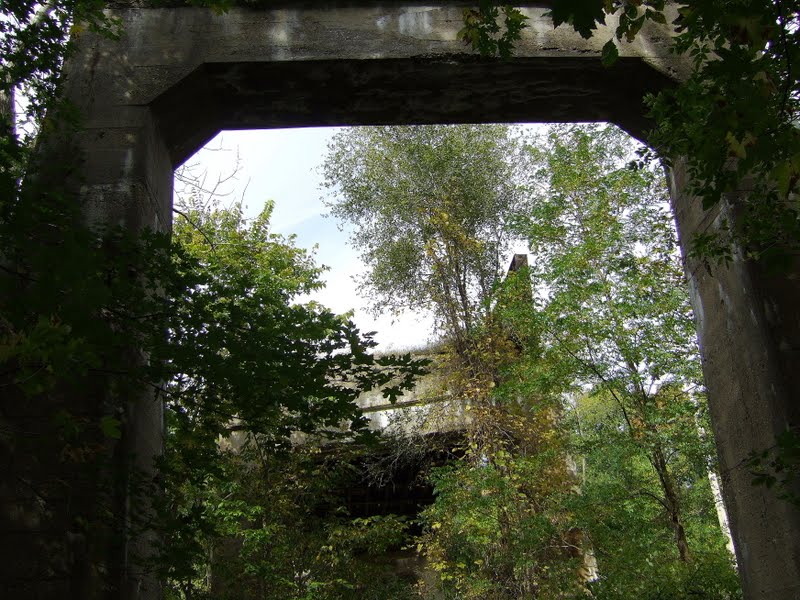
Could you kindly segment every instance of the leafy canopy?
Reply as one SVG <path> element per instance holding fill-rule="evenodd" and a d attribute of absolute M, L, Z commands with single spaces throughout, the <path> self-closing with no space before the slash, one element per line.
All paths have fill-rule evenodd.
<path fill-rule="evenodd" d="M 538 167 L 531 175 L 531 188 L 536 197 L 533 210 L 517 222 L 529 238 L 541 350 L 538 387 L 557 393 L 571 393 L 565 424 L 572 427 L 574 457 L 581 457 L 580 493 L 566 499 L 576 525 L 588 536 L 597 557 L 599 579 L 590 586 L 601 596 L 616 598 L 657 598 L 667 588 L 671 597 L 737 598 L 737 579 L 720 533 L 707 476 L 715 468 L 692 317 L 663 178 L 657 169 L 631 170 L 625 166 L 633 150 L 626 135 L 612 127 L 554 127 L 549 135 L 530 147 Z"/>
<path fill-rule="evenodd" d="M 329 205 L 334 216 L 354 226 L 351 239 L 368 268 L 361 288 L 372 297 L 377 309 L 432 311 L 449 335 L 460 337 L 472 330 L 486 312 L 491 289 L 499 279 L 511 240 L 506 225 L 512 214 L 523 209 L 527 201 L 517 181 L 524 162 L 518 142 L 506 126 L 436 126 L 356 128 L 338 134 L 331 145 L 323 169 L 332 198 Z"/>
<path fill-rule="evenodd" d="M 586 39 L 598 35 L 598 25 L 617 22 L 601 53 L 602 63 L 610 67 L 619 57 L 619 48 L 635 40 L 647 23 L 663 27 L 672 37 L 671 52 L 690 58 L 693 67 L 687 80 L 646 100 L 655 125 L 646 138 L 653 149 L 640 151 L 647 160 L 685 160 L 688 175 L 686 193 L 698 197 L 706 210 L 717 205 L 723 197 L 734 204 L 736 218 L 724 218 L 718 230 L 696 234 L 691 242 L 694 254 L 725 263 L 734 257 L 734 246 L 741 247 L 745 256 L 763 261 L 768 268 L 779 272 L 789 268 L 800 238 L 800 211 L 791 199 L 800 189 L 800 135 L 796 126 L 800 107 L 796 69 L 800 55 L 800 3 L 759 0 L 686 0 L 680 3 L 668 3 L 663 0 L 553 0 L 549 13 L 555 27 L 568 25 Z M 502 49 L 494 38 L 499 30 L 497 3 L 466 11 L 463 35 L 482 56 L 509 56 L 525 25 L 524 17 L 507 25 Z"/>
<path fill-rule="evenodd" d="M 169 365 L 170 373 L 164 393 L 178 414 L 190 414 L 194 408 L 223 427 L 227 426 L 218 419 L 235 417 L 256 432 L 284 437 L 294 430 L 313 432 L 321 427 L 336 428 L 347 418 L 357 427 L 364 423 L 353 402 L 361 391 L 383 384 L 386 397 L 393 399 L 413 383 L 413 373 L 418 373 L 421 365 L 408 357 L 375 357 L 368 351 L 375 345 L 370 336 L 363 336 L 347 317 L 336 315 L 315 303 L 297 303 L 300 296 L 320 287 L 320 270 L 305 251 L 295 248 L 290 241 L 270 232 L 269 219 L 272 208 L 270 203 L 253 222 L 246 222 L 239 207 L 209 210 L 189 205 L 176 220 L 174 231 L 178 280 L 165 290 L 173 302 L 164 343 L 152 354 L 155 361 Z"/>

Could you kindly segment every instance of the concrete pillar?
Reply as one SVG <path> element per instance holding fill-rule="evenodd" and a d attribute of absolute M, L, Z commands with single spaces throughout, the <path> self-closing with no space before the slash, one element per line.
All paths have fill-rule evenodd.
<path fill-rule="evenodd" d="M 174 168 L 150 106 L 136 106 L 130 100 L 133 85 L 132 70 L 124 44 L 117 45 L 104 40 L 92 44 L 83 43 L 65 68 L 65 96 L 78 103 L 77 110 L 85 119 L 76 138 L 77 149 L 81 162 L 80 196 L 84 204 L 85 218 L 90 225 L 102 227 L 122 226 L 131 231 L 151 230 L 169 233 L 172 221 L 171 206 Z M 134 514 L 142 515 L 148 510 L 146 497 L 130 496 L 129 487 L 134 477 L 149 482 L 155 473 L 154 460 L 163 450 L 163 406 L 150 389 L 144 389 L 129 399 L 123 417 L 123 435 L 115 454 L 113 463 L 118 491 L 115 509 L 125 535 L 120 553 L 113 557 L 110 584 L 120 588 L 115 597 L 131 600 L 153 600 L 161 596 L 157 580 L 141 568 L 140 561 L 152 553 L 154 537 L 151 531 L 132 535 L 127 527 Z M 132 347 L 132 360 L 147 360 Z"/>
<path fill-rule="evenodd" d="M 0 391 L 0 529 L 0 597 L 45 600 L 112 598 L 151 600 L 161 596 L 155 580 L 138 567 L 133 556 L 152 551 L 152 534 L 131 535 L 132 511 L 146 509 L 146 501 L 130 497 L 128 490 L 135 477 L 154 475 L 153 458 L 161 452 L 163 441 L 163 407 L 150 390 L 139 390 L 125 400 L 122 412 L 114 411 L 108 391 L 116 387 L 108 377 L 96 376 L 80 390 L 61 390 L 32 399 Z M 126 54 L 105 41 L 81 44 L 65 66 L 65 95 L 75 104 L 81 120 L 78 133 L 59 133 L 44 140 L 39 181 L 80 194 L 86 222 L 95 227 L 121 226 L 135 232 L 148 228 L 167 232 L 171 224 L 172 165 L 149 107 L 126 104 L 130 74 Z M 88 437 L 79 440 L 90 448 L 91 462 L 63 455 L 65 443 L 58 439 L 57 415 L 63 411 L 87 424 Z M 115 441 L 96 433 L 98 420 L 107 413 L 122 421 L 122 438 Z M 131 361 L 143 360 L 131 339 Z"/>
<path fill-rule="evenodd" d="M 122 225 L 132 230 L 150 229 L 165 232 L 170 230 L 173 166 L 151 108 L 145 105 L 136 105 L 129 100 L 136 85 L 132 79 L 134 67 L 128 64 L 125 46 L 94 38 L 96 43 L 78 45 L 80 51 L 66 64 L 64 96 L 74 103 L 81 119 L 80 130 L 75 139 L 80 162 L 80 193 L 86 204 L 87 221 L 92 224 L 113 226 Z"/>
<path fill-rule="evenodd" d="M 777 434 L 800 426 L 800 282 L 796 267 L 792 273 L 767 274 L 761 265 L 745 259 L 740 251 L 735 252 L 733 261 L 727 266 L 693 257 L 689 254 L 694 233 L 717 230 L 723 221 L 736 219 L 736 203 L 744 194 L 730 195 L 710 211 L 703 210 L 701 201 L 686 194 L 685 161 L 678 161 L 667 175 L 695 316 L 723 485 L 723 493 L 728 510 L 745 597 L 754 600 L 800 600 L 800 511 L 787 502 L 776 497 L 776 490 L 752 485 L 753 476 L 746 464 L 751 451 L 759 452 L 774 446 Z"/>

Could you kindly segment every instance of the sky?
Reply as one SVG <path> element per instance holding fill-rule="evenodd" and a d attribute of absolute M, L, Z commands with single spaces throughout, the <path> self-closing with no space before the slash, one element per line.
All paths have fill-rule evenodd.
<path fill-rule="evenodd" d="M 335 218 L 323 216 L 327 211 L 322 199 L 326 193 L 321 189 L 322 177 L 319 172 L 329 141 L 339 128 L 305 128 L 249 131 L 229 131 L 220 133 L 185 164 L 196 174 L 205 173 L 205 188 L 214 187 L 219 178 L 224 180 L 217 189 L 223 203 L 242 201 L 246 216 L 253 217 L 260 213 L 266 201 L 272 199 L 275 204 L 272 220 L 273 232 L 285 235 L 296 234 L 296 246 L 309 249 L 317 245 L 316 261 L 331 268 L 323 276 L 327 286 L 312 297 L 337 313 L 355 310 L 353 319 L 362 331 L 375 331 L 379 351 L 397 351 L 421 347 L 432 341 L 433 322 L 429 316 L 409 314 L 394 317 L 387 315 L 374 317 L 370 312 L 366 301 L 359 297 L 353 277 L 364 271 L 357 252 L 347 244 L 348 233 L 340 230 Z M 186 193 L 176 181 L 176 194 Z"/>

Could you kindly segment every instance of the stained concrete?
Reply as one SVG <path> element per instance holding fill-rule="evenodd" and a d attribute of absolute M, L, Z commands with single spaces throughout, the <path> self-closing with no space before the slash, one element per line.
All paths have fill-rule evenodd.
<path fill-rule="evenodd" d="M 85 34 L 66 67 L 65 92 L 86 118 L 77 141 L 84 157 L 81 190 L 87 200 L 88 221 L 169 231 L 173 170 L 221 128 L 448 122 L 577 121 L 610 120 L 641 137 L 647 126 L 641 97 L 685 76 L 689 65 L 669 53 L 669 33 L 650 22 L 633 45 L 622 45 L 620 62 L 609 70 L 600 67 L 600 50 L 611 31 L 603 30 L 587 41 L 565 27 L 554 30 L 542 7 L 526 9 L 532 20 L 511 61 L 503 62 L 472 57 L 457 39 L 462 10 L 437 1 L 428 7 L 364 2 L 274 1 L 270 10 L 236 9 L 221 17 L 203 9 L 137 9 L 124 2 L 113 14 L 121 19 L 125 33 L 119 43 Z M 796 517 L 768 490 L 752 487 L 740 460 L 752 449 L 770 447 L 777 432 L 798 424 L 798 277 L 768 278 L 743 259 L 723 271 L 686 261 L 700 326 L 698 330 L 729 507 L 747 599 L 788 600 L 800 598 L 797 568 L 800 531 Z M 161 444 L 160 409 L 154 402 L 137 406 L 125 434 L 142 462 L 157 453 Z M 672 176 L 673 200 L 684 249 L 712 215 L 703 213 L 697 201 L 684 195 L 680 168 Z M 118 564 L 124 598 L 158 598 L 159 592 L 146 577 L 129 570 Z M 76 589 L 69 581 L 43 584 L 38 597 L 66 597 Z M 85 559 L 67 556 L 77 570 Z"/>
<path fill-rule="evenodd" d="M 388 9 L 233 11 L 221 17 L 200 9 L 148 10 L 120 10 L 127 35 L 119 46 L 101 42 L 75 59 L 68 82 L 90 118 L 86 130 L 127 135 L 145 125 L 146 113 L 155 117 L 173 163 L 181 163 L 222 128 L 451 122 L 611 120 L 641 137 L 648 124 L 643 117 L 642 95 L 659 89 L 688 69 L 685 62 L 670 54 L 664 34 L 652 24 L 635 43 L 621 47 L 622 60 L 612 69 L 604 69 L 598 60 L 604 37 L 585 40 L 567 28 L 554 30 L 543 9 L 529 9 L 530 24 L 511 61 L 485 60 L 470 54 L 456 35 L 462 24 L 461 8 L 412 7 Z"/>
<path fill-rule="evenodd" d="M 747 192 L 726 195 L 718 206 L 705 212 L 700 201 L 685 195 L 685 161 L 677 161 L 668 178 L 695 318 L 719 460 L 723 495 L 728 512 L 743 586 L 747 598 L 769 600 L 795 600 L 800 597 L 800 511 L 762 486 L 752 486 L 753 475 L 747 465 L 750 453 L 772 448 L 778 435 L 800 425 L 800 354 L 797 349 L 800 336 L 798 262 L 790 272 L 777 275 L 767 273 L 763 266 L 745 259 L 740 251 L 735 251 L 730 265 L 721 265 L 692 256 L 686 252 L 693 232 L 718 230 L 726 220 L 733 224 L 737 218 L 737 209 Z"/>

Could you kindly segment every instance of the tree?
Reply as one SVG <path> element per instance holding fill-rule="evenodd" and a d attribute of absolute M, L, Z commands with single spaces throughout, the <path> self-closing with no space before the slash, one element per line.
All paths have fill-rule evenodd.
<path fill-rule="evenodd" d="M 422 516 L 427 528 L 419 547 L 440 576 L 442 590 L 467 598 L 546 597 L 547 590 L 579 588 L 580 547 L 569 541 L 571 533 L 558 499 L 572 487 L 563 451 L 563 438 L 554 429 L 554 397 L 537 394 L 517 378 L 521 359 L 517 341 L 523 335 L 511 324 L 510 311 L 530 312 L 530 283 L 523 272 L 498 293 L 512 240 L 511 218 L 530 209 L 520 186 L 526 161 L 516 140 L 503 125 L 360 129 L 340 135 L 332 145 L 325 167 L 328 188 L 339 186 L 340 198 L 332 203 L 332 213 L 356 226 L 351 240 L 361 249 L 369 270 L 364 283 L 382 309 L 426 308 L 435 313 L 446 350 L 438 368 L 443 371 L 443 390 L 469 412 L 463 459 L 432 474 L 438 499 Z"/>
<path fill-rule="evenodd" d="M 540 430 L 534 435 L 529 429 L 534 419 L 518 419 L 515 428 L 509 428 L 510 418 L 495 423 L 511 434 L 523 433 L 529 441 L 536 438 L 536 445 L 528 445 L 524 441 L 506 451 L 498 450 L 480 460 L 458 461 L 434 471 L 431 478 L 435 486 L 436 502 L 421 514 L 426 529 L 418 544 L 431 566 L 440 576 L 439 589 L 428 589 L 428 597 L 435 598 L 442 590 L 452 598 L 499 600 L 582 597 L 585 593 L 579 572 L 583 562 L 582 550 L 571 529 L 570 514 L 562 508 L 572 480 L 557 444 L 546 444 Z"/>
<path fill-rule="evenodd" d="M 517 181 L 524 162 L 518 144 L 508 127 L 498 126 L 434 126 L 359 128 L 340 133 L 333 141 L 323 168 L 327 188 L 335 195 L 330 204 L 332 214 L 355 227 L 350 240 L 360 251 L 368 270 L 361 288 L 370 295 L 378 309 L 431 310 L 441 327 L 457 346 L 464 344 L 467 337 L 487 313 L 489 294 L 502 275 L 504 257 L 512 240 L 505 225 L 512 214 L 524 208 L 525 200 Z"/>
<path fill-rule="evenodd" d="M 664 422 L 672 418 L 675 409 L 667 409 L 658 424 L 662 438 L 670 437 L 668 468 L 675 482 L 690 556 L 688 561 L 679 560 L 674 533 L 663 502 L 662 485 L 648 455 L 648 444 L 640 437 L 631 436 L 622 411 L 614 398 L 602 393 L 576 395 L 566 421 L 574 431 L 572 451 L 577 460 L 581 492 L 565 499 L 566 507 L 589 541 L 598 565 L 597 578 L 590 587 L 599 597 L 634 600 L 656 598 L 684 599 L 699 598 L 726 600 L 741 598 L 741 592 L 731 553 L 725 548 L 706 471 L 702 445 L 692 434 L 688 418 L 679 426 L 665 427 Z"/>
<path fill-rule="evenodd" d="M 616 27 L 602 48 L 602 62 L 609 67 L 619 58 L 619 47 L 634 41 L 647 22 L 659 24 L 673 32 L 672 52 L 691 58 L 692 70 L 688 79 L 647 99 L 656 127 L 646 135 L 651 148 L 640 151 L 645 160 L 671 161 L 680 156 L 687 160 L 688 182 L 687 192 L 701 199 L 705 210 L 717 205 L 724 194 L 747 190 L 746 196 L 737 200 L 737 219 L 723 224 L 722 230 L 697 234 L 692 241 L 695 254 L 725 263 L 733 258 L 733 244 L 741 245 L 747 257 L 762 260 L 771 269 L 786 270 L 797 250 L 799 219 L 796 203 L 786 202 L 800 187 L 797 117 L 800 108 L 796 70 L 800 49 L 800 3 L 762 0 L 686 0 L 678 4 L 659 0 L 554 0 L 549 13 L 555 26 L 568 25 L 586 39 L 598 35 L 598 26 L 616 20 Z M 505 5 L 503 33 L 498 23 L 500 10 L 495 2 L 481 2 L 477 8 L 465 10 L 461 37 L 483 56 L 509 57 L 526 24 L 524 15 Z"/>
<path fill-rule="evenodd" d="M 64 162 L 36 160 L 35 147 L 47 144 L 38 134 L 69 136 L 77 120 L 67 104 L 58 100 L 59 73 L 72 41 L 86 27 L 116 36 L 116 23 L 103 12 L 105 2 L 19 2 L 3 3 L 0 21 L 0 195 L 0 375 L 4 391 L 0 408 L 4 420 L 0 442 L 7 452 L 9 494 L 4 494 L 3 511 L 20 516 L 13 527 L 23 531 L 20 553 L 36 558 L 36 571 L 12 574 L 3 589 L 36 596 L 42 585 L 84 598 L 115 587 L 123 576 L 105 560 L 121 556 L 124 543 L 140 529 L 154 528 L 166 535 L 165 522 L 153 522 L 141 498 L 170 494 L 181 477 L 194 482 L 218 471 L 217 437 L 241 429 L 275 445 L 286 445 L 289 432 L 336 428 L 340 435 L 356 434 L 364 422 L 351 400 L 362 390 L 380 385 L 391 399 L 409 387 L 422 365 L 408 358 L 372 357 L 373 342 L 345 318 L 315 305 L 294 305 L 297 295 L 318 286 L 318 270 L 304 253 L 269 233 L 267 210 L 252 228 L 245 224 L 240 209 L 206 212 L 190 206 L 185 213 L 195 230 L 176 225 L 178 244 L 158 233 L 86 226 L 81 197 L 67 184 L 79 168 L 69 157 Z M 129 443 L 129 421 L 144 403 L 153 401 L 164 400 L 171 437 L 158 482 L 138 470 Z M 16 111 L 15 96 L 21 91 L 28 101 L 26 117 Z"/>
<path fill-rule="evenodd" d="M 357 481 L 359 474 L 350 461 L 369 452 L 364 446 L 340 445 L 324 447 L 312 442 L 280 451 L 256 434 L 238 448 L 220 448 L 217 468 L 198 480 L 176 481 L 170 494 L 168 535 L 158 565 L 170 599 L 211 598 L 215 600 L 241 599 L 266 600 L 343 600 L 347 598 L 404 600 L 412 597 L 411 584 L 398 577 L 390 554 L 408 542 L 408 522 L 391 514 L 355 518 L 348 514 L 343 490 Z"/>
<path fill-rule="evenodd" d="M 669 4 L 663 0 L 596 2 L 556 1 L 551 12 L 555 26 L 568 23 L 585 38 L 596 36 L 596 27 L 613 14 L 620 22 L 603 51 L 605 61 L 612 63 L 618 54 L 617 45 L 634 40 L 647 20 L 666 25 L 674 32 L 673 52 L 690 57 L 693 67 L 690 77 L 675 88 L 665 90 L 649 100 L 655 127 L 647 139 L 663 161 L 686 156 L 689 179 L 688 193 L 698 196 L 707 210 L 718 203 L 724 193 L 748 190 L 747 196 L 739 200 L 737 222 L 726 223 L 721 234 L 714 232 L 694 237 L 695 251 L 709 258 L 726 261 L 732 259 L 732 241 L 742 246 L 746 256 L 763 261 L 772 269 L 786 269 L 797 251 L 799 218 L 796 203 L 786 202 L 800 187 L 797 117 L 800 109 L 796 69 L 800 52 L 799 3 L 761 0 L 689 0 L 677 7 L 677 19 L 668 26 Z"/>
<path fill-rule="evenodd" d="M 671 533 L 674 558 L 685 564 L 710 557 L 693 558 L 692 543 L 714 547 L 719 564 L 725 565 L 721 535 L 706 520 L 703 531 L 688 523 L 696 507 L 704 505 L 704 518 L 713 518 L 712 502 L 705 480 L 712 453 L 707 440 L 698 435 L 698 420 L 706 419 L 698 352 L 669 206 L 660 174 L 655 170 L 624 168 L 631 153 L 630 143 L 618 129 L 609 127 L 560 127 L 530 148 L 538 167 L 531 177 L 531 189 L 536 197 L 533 210 L 518 223 L 530 240 L 544 364 L 542 386 L 590 394 L 571 410 L 577 420 L 588 401 L 594 402 L 594 418 L 582 423 L 577 453 L 589 456 L 588 474 L 578 504 L 598 502 L 597 491 L 612 482 L 617 492 L 603 496 L 612 514 L 614 505 L 632 502 L 645 506 Z M 602 518 L 594 522 L 590 511 L 582 527 L 591 532 L 605 527 Z M 603 555 L 615 550 L 596 545 L 601 575 L 604 569 Z M 699 496 L 693 491 L 699 484 L 705 493 Z"/>
<path fill-rule="evenodd" d="M 51 0 L 42 3 L 28 0 L 13 0 L 3 3 L 0 9 L 0 55 L 4 57 L 0 69 L 0 155 L 2 162 L 0 169 L 0 192 L 4 203 L 13 202 L 19 192 L 18 188 L 24 174 L 34 175 L 35 169 L 30 164 L 37 137 L 47 115 L 50 135 L 55 130 L 75 123 L 76 117 L 67 105 L 58 99 L 59 80 L 62 63 L 71 51 L 73 40 L 84 27 L 112 38 L 119 35 L 119 24 L 104 12 L 105 4 L 102 0 Z"/>
<path fill-rule="evenodd" d="M 188 415 L 195 409 L 224 429 L 214 433 L 223 433 L 235 417 L 239 427 L 281 439 L 293 431 L 316 432 L 320 427 L 339 428 L 343 419 L 350 419 L 356 429 L 363 421 L 352 401 L 364 390 L 380 384 L 391 399 L 413 386 L 413 372 L 421 365 L 408 357 L 375 357 L 367 351 L 375 345 L 370 336 L 362 336 L 348 318 L 334 314 L 315 303 L 296 304 L 297 297 L 321 286 L 318 277 L 322 270 L 314 265 L 307 253 L 269 230 L 270 203 L 252 223 L 244 220 L 240 206 L 209 211 L 193 205 L 182 210 L 175 224 L 177 282 L 165 289 L 172 304 L 165 342 L 153 350 L 154 362 L 167 365 L 169 376 L 162 392 L 178 414 Z M 396 382 L 401 363 L 412 368 Z"/>
<path fill-rule="evenodd" d="M 286 444 L 289 432 L 335 429 L 332 435 L 356 434 L 365 422 L 352 401 L 363 389 L 380 386 L 391 399 L 410 387 L 423 366 L 409 357 L 374 357 L 369 351 L 375 344 L 348 319 L 314 304 L 296 305 L 297 296 L 317 286 L 319 270 L 305 253 L 269 232 L 269 209 L 251 225 L 245 222 L 240 209 L 205 211 L 189 205 L 176 225 L 175 242 L 162 233 L 90 228 L 82 220 L 80 199 L 63 189 L 54 189 L 45 178 L 31 178 L 23 187 L 11 182 L 0 213 L 0 238 L 3 242 L 0 284 L 0 362 L 3 381 L 2 412 L 9 417 L 1 442 L 12 451 L 9 471 L 16 495 L 4 500 L 14 515 L 31 511 L 41 523 L 66 522 L 79 531 L 54 526 L 26 537 L 43 570 L 51 570 L 72 594 L 89 597 L 93 586 L 115 587 L 113 566 L 105 563 L 119 545 L 142 530 L 165 531 L 146 514 L 131 515 L 127 505 L 143 507 L 181 477 L 195 481 L 215 470 L 217 437 L 239 430 L 258 434 L 276 445 Z M 145 402 L 164 401 L 172 437 L 160 480 L 152 482 L 125 445 L 129 420 Z M 39 576 L 8 583 L 28 594 L 40 583 Z M 17 417 L 22 410 L 40 416 L 33 423 Z"/>
<path fill-rule="evenodd" d="M 451 393 L 468 407 L 463 457 L 430 472 L 437 500 L 420 515 L 425 528 L 417 546 L 440 577 L 439 584 L 428 589 L 429 596 L 497 600 L 528 598 L 582 597 L 585 593 L 583 586 L 584 545 L 566 505 L 575 483 L 566 455 L 566 438 L 558 424 L 557 396 L 540 394 L 527 376 L 537 361 L 532 347 L 521 350 L 507 339 L 508 331 L 496 327 L 482 333 L 474 343 L 476 353 L 485 352 L 480 361 L 488 369 L 476 375 L 474 360 L 451 373 Z M 503 299 L 505 316 L 524 309 Z M 525 273 L 521 283 L 528 284 Z"/>
<path fill-rule="evenodd" d="M 164 343 L 151 345 L 151 363 L 159 365 L 165 384 L 159 388 L 167 405 L 168 447 L 160 466 L 162 492 L 160 521 L 152 526 L 166 536 L 156 561 L 157 571 L 188 599 L 208 586 L 197 584 L 212 565 L 210 552 L 216 547 L 244 542 L 240 576 L 253 576 L 256 588 L 265 585 L 281 597 L 294 597 L 295 587 L 278 594 L 281 561 L 273 556 L 280 538 L 275 531 L 284 531 L 284 553 L 300 551 L 289 522 L 313 517 L 313 505 L 303 506 L 302 493 L 311 498 L 313 485 L 324 487 L 324 480 L 297 482 L 298 474 L 286 471 L 285 464 L 292 463 L 290 435 L 297 432 L 351 440 L 366 423 L 354 401 L 363 391 L 380 385 L 389 399 L 412 387 L 414 377 L 421 372 L 426 361 L 394 356 L 375 357 L 367 351 L 375 344 L 369 336 L 362 337 L 349 319 L 332 313 L 314 302 L 298 304 L 296 298 L 320 286 L 320 271 L 307 253 L 269 230 L 270 203 L 252 223 L 244 219 L 240 206 L 207 208 L 197 200 L 181 207 L 174 228 L 176 274 L 161 286 L 171 305 Z M 310 557 L 321 551 L 323 530 L 317 530 L 305 551 Z M 233 452 L 220 445 L 221 438 L 244 447 Z M 285 485 L 287 497 L 279 496 Z M 270 515 L 271 507 L 282 508 Z"/>

